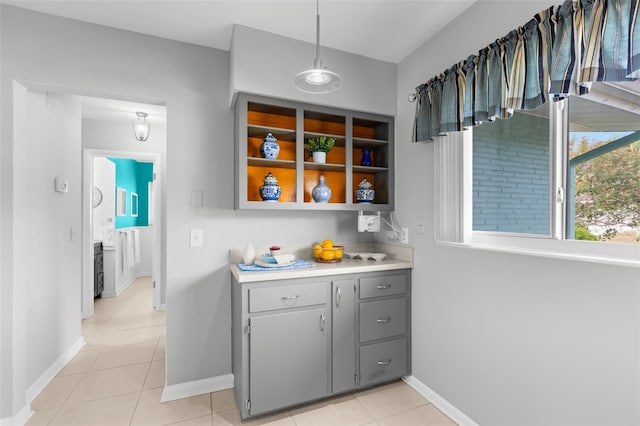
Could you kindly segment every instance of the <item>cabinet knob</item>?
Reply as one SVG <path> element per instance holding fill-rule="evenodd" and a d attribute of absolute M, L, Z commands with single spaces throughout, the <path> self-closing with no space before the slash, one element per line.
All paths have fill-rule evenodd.
<path fill-rule="evenodd" d="M 383 366 L 387 366 L 391 364 L 392 359 L 390 358 L 386 359 L 377 361 L 377 365 Z"/>
<path fill-rule="evenodd" d="M 391 321 L 391 317 L 386 317 L 388 318 L 380 318 L 375 321 L 378 323 L 387 323 Z"/>

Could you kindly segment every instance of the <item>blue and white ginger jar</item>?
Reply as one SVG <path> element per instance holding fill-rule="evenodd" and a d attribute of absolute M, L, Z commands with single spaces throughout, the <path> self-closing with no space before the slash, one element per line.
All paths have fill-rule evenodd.
<path fill-rule="evenodd" d="M 374 200 L 375 196 L 375 191 L 372 187 L 371 183 L 369 183 L 366 178 L 361 181 L 358 188 L 360 188 L 356 192 L 356 199 L 358 203 L 370 203 Z"/>
<path fill-rule="evenodd" d="M 260 146 L 260 153 L 263 158 L 270 159 L 277 159 L 280 149 L 279 145 L 276 139 L 270 131 L 264 138 L 263 142 Z"/>
<path fill-rule="evenodd" d="M 313 200 L 317 203 L 327 203 L 330 199 L 332 195 L 332 192 L 329 186 L 325 182 L 325 178 L 322 174 L 319 178 L 320 182 L 312 190 L 312 196 Z"/>
<path fill-rule="evenodd" d="M 277 202 L 281 194 L 281 187 L 277 185 L 277 180 L 270 171 L 263 180 L 264 184 L 259 188 L 260 195 L 263 201 L 268 202 Z"/>

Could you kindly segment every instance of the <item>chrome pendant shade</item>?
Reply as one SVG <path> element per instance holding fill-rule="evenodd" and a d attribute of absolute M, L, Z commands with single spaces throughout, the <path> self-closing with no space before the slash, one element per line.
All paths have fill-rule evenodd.
<path fill-rule="evenodd" d="M 342 78 L 336 73 L 328 70 L 323 67 L 322 61 L 319 57 L 320 41 L 320 27 L 319 0 L 317 0 L 316 31 L 316 56 L 313 64 L 313 68 L 304 71 L 297 74 L 294 79 L 294 83 L 298 89 L 304 92 L 317 94 L 330 93 L 339 89 L 342 85 Z"/>
<path fill-rule="evenodd" d="M 147 141 L 150 133 L 150 124 L 146 121 L 147 113 L 143 112 L 135 112 L 138 118 L 133 124 L 133 129 L 135 138 L 139 141 Z"/>

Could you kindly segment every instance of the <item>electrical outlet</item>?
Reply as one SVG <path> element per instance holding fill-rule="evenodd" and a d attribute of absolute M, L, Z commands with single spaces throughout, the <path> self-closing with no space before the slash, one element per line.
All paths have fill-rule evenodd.
<path fill-rule="evenodd" d="M 409 229 L 407 228 L 401 228 L 400 238 L 400 242 L 404 244 L 408 244 L 409 242 Z"/>
<path fill-rule="evenodd" d="M 397 241 L 398 239 L 398 237 L 395 231 L 387 231 L 387 240 L 392 241 Z"/>

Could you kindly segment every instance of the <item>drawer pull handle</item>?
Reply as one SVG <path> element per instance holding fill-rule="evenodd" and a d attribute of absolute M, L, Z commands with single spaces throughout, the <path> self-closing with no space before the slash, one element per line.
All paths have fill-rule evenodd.
<path fill-rule="evenodd" d="M 388 318 L 380 318 L 375 321 L 378 323 L 387 323 L 391 321 L 391 317 L 386 317 Z"/>
<path fill-rule="evenodd" d="M 320 327 L 321 331 L 325 332 L 325 326 L 326 322 L 325 315 L 323 314 L 321 314 L 320 321 Z"/>
<path fill-rule="evenodd" d="M 391 364 L 392 359 L 390 358 L 388 359 L 377 361 L 377 364 L 381 366 L 387 366 Z"/>
<path fill-rule="evenodd" d="M 299 298 L 299 295 L 294 295 L 296 296 L 284 296 L 283 295 L 282 300 L 294 300 Z"/>
<path fill-rule="evenodd" d="M 341 298 L 341 291 L 340 287 L 337 287 L 336 290 L 336 307 L 338 307 L 340 306 Z"/>
<path fill-rule="evenodd" d="M 381 285 L 377 285 L 376 288 L 379 289 L 384 290 L 382 289 L 387 289 L 391 288 L 391 284 L 379 284 Z"/>

